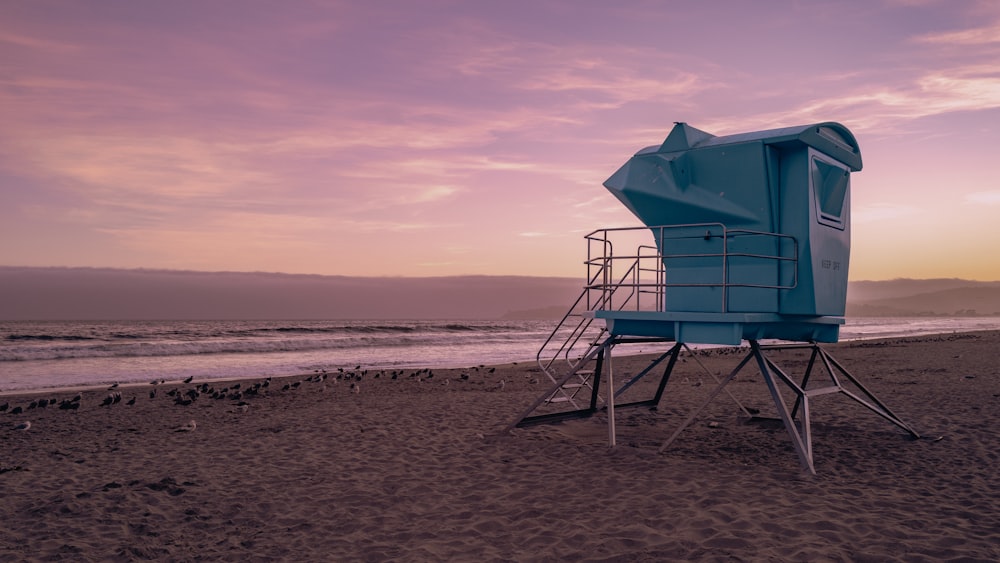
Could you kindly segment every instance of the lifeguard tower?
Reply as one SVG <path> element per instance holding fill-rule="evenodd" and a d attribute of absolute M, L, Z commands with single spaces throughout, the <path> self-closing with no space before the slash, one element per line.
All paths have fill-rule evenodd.
<path fill-rule="evenodd" d="M 582 293 L 538 353 L 538 363 L 553 385 L 507 429 L 607 413 L 610 445 L 615 444 L 615 408 L 659 405 L 681 352 L 692 353 L 689 344 L 738 346 L 747 341 L 750 350 L 726 378 L 715 378 L 718 385 L 660 448 L 665 449 L 749 363 L 755 362 L 804 468 L 814 474 L 810 422 L 810 400 L 823 394 L 842 393 L 915 437 L 920 437 L 818 344 L 837 342 L 845 314 L 850 248 L 850 174 L 863 168 L 860 150 L 852 133 L 840 123 L 829 122 L 719 137 L 678 122 L 662 144 L 641 149 L 603 184 L 642 221 L 645 227 L 600 229 L 585 236 L 587 277 Z M 611 358 L 616 345 L 666 343 L 670 348 L 635 376 L 616 389 Z M 804 375 L 797 381 L 774 362 L 768 351 L 794 347 L 812 350 Z M 616 405 L 615 399 L 665 361 L 666 367 L 652 398 Z M 795 397 L 790 409 L 779 384 Z M 813 378 L 814 369 L 826 377 Z"/>

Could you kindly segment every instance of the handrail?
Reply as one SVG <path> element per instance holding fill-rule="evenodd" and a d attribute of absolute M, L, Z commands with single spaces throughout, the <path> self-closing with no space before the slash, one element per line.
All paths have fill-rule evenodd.
<path fill-rule="evenodd" d="M 600 308 L 610 302 L 618 288 L 628 286 L 622 283 L 634 267 L 634 264 L 616 284 L 611 284 L 613 289 L 603 292 L 600 300 L 597 304 L 592 304 L 589 297 L 592 287 L 605 287 L 608 283 L 595 285 L 593 282 L 600 276 L 607 280 L 607 269 L 602 268 L 591 278 L 581 294 L 560 321 L 541 347 L 536 355 L 536 361 L 542 369 L 547 371 L 555 360 L 563 356 L 572 367 L 569 356 L 593 321 L 593 318 L 583 317 L 577 327 L 572 330 L 567 338 L 551 358 L 545 363 L 541 360 L 541 355 L 569 318 L 573 315 L 584 296 L 588 297 L 587 301 L 588 305 L 587 311 L 592 311 Z M 631 299 L 631 295 L 626 298 L 626 302 Z M 588 348 L 595 346 L 592 342 Z"/>
<path fill-rule="evenodd" d="M 638 311 L 643 309 L 642 294 L 655 294 L 656 310 L 662 310 L 665 302 L 663 298 L 669 288 L 684 287 L 722 287 L 722 312 L 727 309 L 730 289 L 735 287 L 784 290 L 797 288 L 798 276 L 798 244 L 796 238 L 790 235 L 745 229 L 731 229 L 720 223 L 697 223 L 692 224 L 645 227 L 627 227 L 598 229 L 587 234 L 585 238 L 588 242 L 588 267 L 598 267 L 605 273 L 602 283 L 594 283 L 596 276 L 586 286 L 587 290 L 601 292 L 597 302 L 609 309 L 623 309 L 633 298 Z M 684 260 L 718 259 L 718 280 L 668 280 L 668 269 Z M 614 247 L 610 242 L 611 237 L 628 232 L 645 232 L 653 235 L 656 246 L 640 244 L 634 254 L 615 255 L 610 251 L 596 257 L 592 251 L 595 244 L 605 249 Z M 777 266 L 773 283 L 763 283 L 757 280 L 734 278 L 732 263 L 734 259 L 742 259 L 772 262 Z M 676 247 L 697 239 L 721 242 L 717 250 L 705 252 L 671 251 L 671 246 Z M 729 248 L 738 240 L 754 237 L 765 239 L 763 245 L 773 245 L 774 251 L 758 252 Z M 615 264 L 626 263 L 628 271 L 634 274 L 630 283 L 624 283 L 627 275 L 616 281 L 611 277 Z M 631 291 L 620 307 L 615 307 L 611 301 L 622 285 L 628 285 Z M 651 282 L 642 278 L 643 272 L 653 274 Z M 657 249 L 655 254 L 643 254 L 648 249 Z M 790 281 L 782 283 L 782 276 L 790 276 Z M 781 269 L 780 264 L 790 264 L 791 268 Z M 647 265 L 650 259 L 655 261 L 653 268 Z"/>

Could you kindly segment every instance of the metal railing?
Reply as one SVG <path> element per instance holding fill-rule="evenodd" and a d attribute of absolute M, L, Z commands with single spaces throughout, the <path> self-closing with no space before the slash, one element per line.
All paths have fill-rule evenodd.
<path fill-rule="evenodd" d="M 618 310 L 663 311 L 670 288 L 721 288 L 720 311 L 727 311 L 731 288 L 795 289 L 798 279 L 798 244 L 794 236 L 742 229 L 730 229 L 720 223 L 698 223 L 700 224 L 598 229 L 586 235 L 588 280 L 585 290 L 588 310 Z M 637 249 L 633 253 L 615 255 L 615 238 L 635 239 L 639 235 L 653 238 L 653 244 L 641 243 L 629 247 Z M 747 274 L 747 264 L 754 264 L 758 274 L 762 265 L 773 275 L 773 282 L 762 282 Z M 696 269 L 695 279 L 680 279 L 670 273 Z M 692 251 L 693 242 L 699 240 L 709 245 L 707 251 Z M 770 248 L 770 252 L 760 251 L 753 248 Z M 615 272 L 623 270 L 625 274 L 617 277 Z M 733 266 L 738 259 L 744 263 Z"/>

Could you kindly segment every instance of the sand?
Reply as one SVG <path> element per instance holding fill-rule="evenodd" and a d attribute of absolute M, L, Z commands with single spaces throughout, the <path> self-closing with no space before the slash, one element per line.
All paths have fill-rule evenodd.
<path fill-rule="evenodd" d="M 617 412 L 617 447 L 608 449 L 606 415 L 497 433 L 545 390 L 534 365 L 516 365 L 399 375 L 366 373 L 355 393 L 347 380 L 276 379 L 257 396 L 217 399 L 203 395 L 185 407 L 166 395 L 170 389 L 188 390 L 204 382 L 160 384 L 153 400 L 148 387 L 123 389 L 121 402 L 101 407 L 108 390 L 86 391 L 77 411 L 50 406 L 9 414 L 39 398 L 71 399 L 69 391 L 1 398 L 10 408 L 0 414 L 0 561 L 40 560 L 449 561 L 816 561 L 1000 561 L 1000 480 L 995 476 L 1000 444 L 1000 331 L 838 344 L 827 349 L 927 439 L 916 440 L 840 395 L 823 396 L 812 404 L 816 476 L 804 472 L 780 423 L 741 419 L 734 403 L 723 395 L 661 455 L 658 446 L 713 385 L 689 362 L 681 363 L 658 409 L 636 408 Z M 767 414 L 766 388 L 751 369 L 728 386 L 741 401 Z M 700 355 L 711 371 L 728 374 L 738 358 L 725 350 Z M 641 368 L 638 357 L 615 360 L 615 376 L 625 377 Z M 802 359 L 785 352 L 781 359 L 796 367 Z"/>

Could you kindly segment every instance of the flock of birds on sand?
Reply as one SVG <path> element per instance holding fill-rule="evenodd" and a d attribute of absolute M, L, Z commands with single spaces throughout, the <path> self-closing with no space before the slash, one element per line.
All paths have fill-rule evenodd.
<path fill-rule="evenodd" d="M 235 401 L 236 411 L 246 413 L 250 405 L 248 399 L 261 396 L 271 391 L 272 378 L 253 383 L 228 381 L 217 389 L 210 381 L 193 385 L 194 376 L 182 380 L 182 385 L 160 392 L 167 384 L 167 380 L 159 379 L 151 381 L 148 396 L 151 400 L 161 396 L 169 397 L 177 406 L 189 406 L 197 401 L 206 399 Z M 286 392 L 298 389 L 305 383 L 346 382 L 350 384 L 349 392 L 358 395 L 361 391 L 360 383 L 366 378 L 395 380 L 400 379 L 427 382 L 434 379 L 435 373 L 428 368 L 408 372 L 404 370 L 366 370 L 359 365 L 353 370 L 338 368 L 334 373 L 320 368 L 303 380 L 285 383 L 279 391 Z M 12 405 L 8 402 L 0 403 L 0 413 L 19 415 L 38 409 L 54 408 L 75 411 L 82 407 L 84 396 L 83 392 L 77 392 L 71 399 L 45 398 L 35 399 L 26 405 Z M 107 390 L 107 395 L 98 403 L 99 407 L 109 408 L 122 403 L 128 406 L 135 405 L 139 395 L 133 395 L 126 400 L 119 383 L 114 383 Z M 463 371 L 455 381 L 469 381 L 472 377 L 471 372 L 495 373 L 496 368 L 481 365 Z M 190 432 L 198 428 L 193 420 L 175 430 L 179 432 Z M 31 421 L 24 421 L 13 426 L 13 430 L 24 431 L 31 429 Z M 490 391 L 498 391 L 504 389 L 505 381 L 501 380 L 486 389 Z M 325 383 L 320 390 L 327 388 Z"/>

